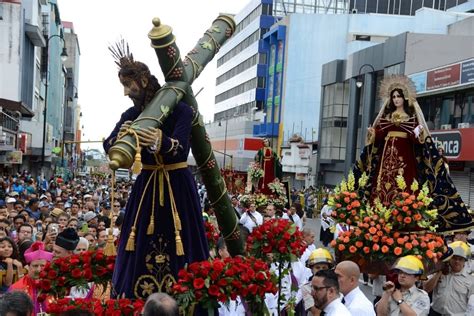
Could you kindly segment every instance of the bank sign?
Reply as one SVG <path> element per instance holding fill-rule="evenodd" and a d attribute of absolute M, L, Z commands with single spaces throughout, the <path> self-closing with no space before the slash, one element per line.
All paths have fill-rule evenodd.
<path fill-rule="evenodd" d="M 441 147 L 444 149 L 444 154 L 449 160 L 458 161 L 474 161 L 474 146 L 469 146 L 469 142 L 472 142 L 474 139 L 474 128 L 466 128 L 464 129 L 460 129 L 437 131 L 431 131 L 431 135 L 433 140 L 438 148 Z"/>
<path fill-rule="evenodd" d="M 474 83 L 474 59 L 470 59 L 464 61 L 414 74 L 408 76 L 414 82 L 417 93 L 422 93 L 447 88 Z"/>

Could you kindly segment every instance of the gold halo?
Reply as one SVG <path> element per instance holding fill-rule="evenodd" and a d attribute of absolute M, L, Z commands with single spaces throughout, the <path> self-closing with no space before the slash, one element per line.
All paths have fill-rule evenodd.
<path fill-rule="evenodd" d="M 395 89 L 401 89 L 405 98 L 409 103 L 410 106 L 413 106 L 413 104 L 416 100 L 416 89 L 414 84 L 411 79 L 406 76 L 402 75 L 393 75 L 386 77 L 382 80 L 379 91 L 379 96 L 383 99 L 390 99 L 390 93 Z"/>

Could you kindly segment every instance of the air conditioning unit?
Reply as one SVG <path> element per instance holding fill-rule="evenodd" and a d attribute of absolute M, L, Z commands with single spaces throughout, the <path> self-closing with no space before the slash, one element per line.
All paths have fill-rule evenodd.
<path fill-rule="evenodd" d="M 470 127 L 470 123 L 466 122 L 461 122 L 463 123 L 458 123 L 458 129 L 464 128 L 468 128 Z"/>

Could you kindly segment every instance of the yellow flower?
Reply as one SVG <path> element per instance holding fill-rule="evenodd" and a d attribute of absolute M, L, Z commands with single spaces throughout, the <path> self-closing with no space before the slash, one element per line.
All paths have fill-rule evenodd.
<path fill-rule="evenodd" d="M 355 179 L 353 172 L 351 171 L 348 176 L 347 185 L 347 189 L 348 187 L 349 191 L 354 191 Z"/>
<path fill-rule="evenodd" d="M 417 180 L 415 179 L 411 185 L 410 190 L 411 188 L 412 192 L 414 192 L 418 190 L 419 189 L 419 185 Z"/>
<path fill-rule="evenodd" d="M 398 175 L 396 178 L 396 182 L 398 187 L 402 190 L 405 190 L 407 186 L 404 178 L 402 175 Z"/>
<path fill-rule="evenodd" d="M 359 179 L 359 187 L 362 188 L 366 186 L 368 179 L 368 177 L 366 173 L 364 172 Z"/>

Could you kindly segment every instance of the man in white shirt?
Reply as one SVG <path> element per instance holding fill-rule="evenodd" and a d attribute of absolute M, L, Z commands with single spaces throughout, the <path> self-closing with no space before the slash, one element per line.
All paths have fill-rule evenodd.
<path fill-rule="evenodd" d="M 256 226 L 262 225 L 263 221 L 263 216 L 257 211 L 256 210 L 256 206 L 254 202 L 251 202 L 249 207 L 248 210 L 243 213 L 239 221 L 240 225 L 241 224 L 249 230 L 250 234 Z"/>
<path fill-rule="evenodd" d="M 296 207 L 292 206 L 291 206 L 289 210 L 285 213 L 283 214 L 282 219 L 286 219 L 289 220 L 295 224 L 300 230 L 301 232 L 303 229 L 303 222 L 296 212 Z"/>
<path fill-rule="evenodd" d="M 338 278 L 339 287 L 341 292 L 344 296 L 344 304 L 353 316 L 375 316 L 374 306 L 371 303 L 360 289 L 358 285 L 360 274 L 360 270 L 357 264 L 351 261 L 342 261 L 336 266 L 335 271 Z"/>
<path fill-rule="evenodd" d="M 312 293 L 316 308 L 322 310 L 320 316 L 351 316 L 351 314 L 341 301 L 339 297 L 339 288 L 337 275 L 331 270 L 321 270 L 316 273 L 312 279 Z"/>

